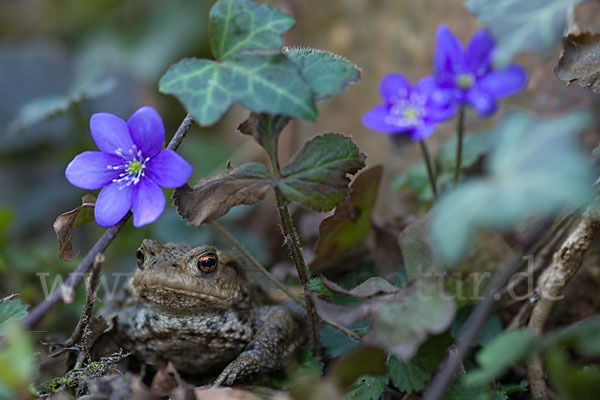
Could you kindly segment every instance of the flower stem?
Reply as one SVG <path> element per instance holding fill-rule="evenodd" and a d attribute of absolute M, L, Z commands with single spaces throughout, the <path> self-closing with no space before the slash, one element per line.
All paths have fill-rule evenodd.
<path fill-rule="evenodd" d="M 457 144 L 456 163 L 454 177 L 454 183 L 456 184 L 460 178 L 460 174 L 462 163 L 462 153 L 464 130 L 465 107 L 462 103 L 459 108 L 459 112 L 457 126 Z"/>
<path fill-rule="evenodd" d="M 310 271 L 304 260 L 302 253 L 298 235 L 292 220 L 283 195 L 278 187 L 274 188 L 279 213 L 282 224 L 282 232 L 284 236 L 284 242 L 286 243 L 291 254 L 292 259 L 297 270 L 300 281 L 304 289 L 307 313 L 306 320 L 309 333 L 309 345 L 314 356 L 318 354 L 318 332 L 316 327 L 317 323 L 314 304 L 312 300 L 308 295 L 308 283 L 310 279 Z"/>
<path fill-rule="evenodd" d="M 309 295 L 308 284 L 311 274 L 309 269 L 302 255 L 299 237 L 288 209 L 286 200 L 278 186 L 274 186 L 274 191 L 278 210 L 282 226 L 282 233 L 284 237 L 284 242 L 287 246 L 289 250 L 300 280 L 304 290 L 305 303 L 307 312 L 306 319 L 309 336 L 309 346 L 314 356 L 318 355 L 318 344 L 317 317 L 313 300 Z M 265 147 L 271 162 L 273 180 L 277 182 L 281 175 L 278 157 L 277 140 L 273 139 L 273 146 Z M 264 132 L 265 137 L 275 138 L 276 134 L 273 132 Z"/>
<path fill-rule="evenodd" d="M 30 329 L 36 325 L 47 313 L 50 309 L 60 302 L 64 300 L 63 294 L 69 291 L 73 291 L 80 285 L 84 278 L 86 273 L 92 268 L 96 255 L 105 251 L 112 241 L 131 217 L 132 213 L 128 212 L 124 218 L 115 225 L 108 228 L 86 255 L 74 271 L 70 273 L 67 279 L 59 290 L 55 290 L 50 297 L 43 302 L 34 307 L 20 323 L 26 329 Z M 168 149 L 176 150 L 191 127 L 193 123 L 193 118 L 188 114 L 182 122 L 167 147 Z"/>
<path fill-rule="evenodd" d="M 438 194 L 436 184 L 435 177 L 431 160 L 430 155 L 424 140 L 419 141 L 419 142 L 424 160 L 426 166 L 429 179 L 433 194 L 434 200 L 437 199 Z"/>
<path fill-rule="evenodd" d="M 297 297 L 284 285 L 260 264 L 260 262 L 255 258 L 224 228 L 220 224 L 215 221 L 214 220 L 211 224 L 218 232 L 231 242 L 233 246 L 245 256 L 255 268 L 259 270 L 262 274 L 296 303 L 303 307 L 305 306 L 303 302 Z"/>

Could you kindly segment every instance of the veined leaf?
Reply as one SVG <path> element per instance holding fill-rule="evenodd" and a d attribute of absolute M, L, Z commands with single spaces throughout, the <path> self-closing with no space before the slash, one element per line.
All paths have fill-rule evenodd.
<path fill-rule="evenodd" d="M 240 58 L 233 57 L 220 63 L 212 61 L 193 58 L 185 59 L 174 65 L 164 74 L 159 83 L 159 90 L 163 93 L 172 94 L 180 100 L 201 126 L 209 126 L 219 120 L 234 102 L 238 102 L 253 111 L 274 114 L 279 114 L 312 120 L 316 119 L 317 113 L 310 87 L 303 79 L 296 65 L 282 54 L 269 55 L 257 54 L 250 54 Z"/>
<path fill-rule="evenodd" d="M 307 143 L 282 170 L 282 177 L 277 184 L 286 198 L 299 203 L 305 207 L 318 211 L 326 211 L 330 210 L 344 200 L 348 193 L 348 185 L 350 181 L 347 175 L 355 173 L 364 167 L 365 154 L 361 153 L 349 137 L 331 133 L 316 137 Z"/>
<path fill-rule="evenodd" d="M 285 55 L 293 61 L 300 69 L 305 79 L 309 84 L 311 88 L 316 95 L 316 100 L 321 100 L 333 95 L 339 94 L 343 92 L 349 83 L 358 81 L 361 76 L 360 70 L 354 64 L 342 57 L 323 50 L 308 48 L 303 49 L 299 48 L 284 49 Z"/>
<path fill-rule="evenodd" d="M 249 0 L 219 0 L 212 6 L 209 16 L 210 43 L 213 55 L 219 60 L 224 60 L 240 52 L 259 51 L 266 51 L 270 50 L 279 52 L 283 44 L 282 34 L 288 31 L 295 23 L 294 19 L 289 15 L 263 4 L 259 4 Z"/>

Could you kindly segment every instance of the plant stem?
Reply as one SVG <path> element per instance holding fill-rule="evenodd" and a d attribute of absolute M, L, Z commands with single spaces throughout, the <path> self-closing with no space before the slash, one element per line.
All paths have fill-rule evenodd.
<path fill-rule="evenodd" d="M 278 210 L 282 226 L 282 233 L 284 237 L 284 242 L 287 246 L 291 254 L 292 259 L 297 271 L 301 283 L 303 287 L 307 313 L 306 318 L 307 326 L 309 334 L 309 346 L 314 356 L 319 354 L 318 343 L 317 319 L 314 303 L 308 292 L 308 284 L 311 274 L 302 254 L 299 238 L 288 209 L 286 201 L 278 186 L 274 186 L 274 191 Z M 265 147 L 271 162 L 273 179 L 276 183 L 281 175 L 278 159 L 277 139 L 273 140 L 273 146 Z M 266 137 L 275 137 L 273 132 L 264 132 Z"/>
<path fill-rule="evenodd" d="M 25 318 L 21 321 L 21 325 L 26 329 L 30 329 L 36 325 L 46 314 L 50 309 L 63 300 L 63 293 L 73 292 L 82 282 L 86 273 L 92 268 L 96 255 L 100 253 L 103 253 L 130 218 L 133 213 L 129 212 L 126 216 L 114 226 L 108 228 L 86 255 L 74 271 L 70 273 L 67 279 L 60 289 L 53 292 L 51 296 L 31 310 Z M 167 147 L 169 149 L 176 150 L 191 127 L 193 123 L 193 118 L 188 114 L 182 122 Z"/>
<path fill-rule="evenodd" d="M 457 126 L 457 144 L 456 163 L 454 177 L 454 183 L 456 184 L 460 178 L 460 174 L 462 163 L 462 151 L 463 143 L 464 129 L 465 107 L 462 103 L 459 108 L 459 112 Z"/>
<path fill-rule="evenodd" d="M 295 302 L 301 306 L 305 307 L 304 303 L 297 297 L 284 285 L 260 264 L 260 262 L 253 257 L 228 231 L 215 221 L 214 220 L 211 224 L 217 231 L 233 244 L 233 246 L 245 256 L 256 269 L 257 269 L 276 286 Z"/>
<path fill-rule="evenodd" d="M 424 160 L 425 162 L 429 179 L 433 194 L 434 200 L 437 199 L 438 194 L 433 169 L 429 152 L 427 148 L 424 140 L 419 141 L 419 142 Z"/>
<path fill-rule="evenodd" d="M 287 245 L 289 249 L 301 283 L 304 289 L 307 313 L 306 318 L 309 335 L 309 345 L 313 354 L 318 356 L 318 336 L 315 309 L 313 301 L 308 295 L 308 282 L 310 278 L 310 270 L 306 264 L 302 254 L 298 235 L 292 220 L 283 195 L 278 187 L 274 188 L 279 213 L 282 224 L 282 232 L 284 236 L 284 241 Z"/>

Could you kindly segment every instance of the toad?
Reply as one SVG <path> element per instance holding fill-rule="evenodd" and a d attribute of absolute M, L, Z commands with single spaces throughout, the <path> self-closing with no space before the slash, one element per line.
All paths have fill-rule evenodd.
<path fill-rule="evenodd" d="M 129 295 L 121 301 L 116 312 L 116 341 L 136 358 L 149 364 L 165 364 L 170 361 L 181 372 L 197 375 L 222 371 L 214 384 L 232 385 L 235 380 L 279 369 L 303 342 L 303 335 L 299 325 L 286 307 L 266 304 L 259 289 L 250 285 L 244 277 L 240 262 L 235 257 L 212 246 L 191 247 L 183 244 L 162 244 L 156 241 L 145 239 L 136 254 L 137 267 L 129 283 Z"/>

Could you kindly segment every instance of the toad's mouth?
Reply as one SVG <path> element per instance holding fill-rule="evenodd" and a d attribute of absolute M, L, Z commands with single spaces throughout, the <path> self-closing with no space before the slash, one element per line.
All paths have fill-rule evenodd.
<path fill-rule="evenodd" d="M 216 293 L 210 293 L 194 291 L 189 289 L 162 284 L 142 284 L 140 289 L 138 289 L 139 294 L 143 296 L 143 292 L 148 291 L 154 294 L 159 296 L 164 295 L 171 295 L 175 294 L 181 296 L 191 297 L 197 299 L 210 300 L 227 301 L 227 297 L 220 295 Z"/>

